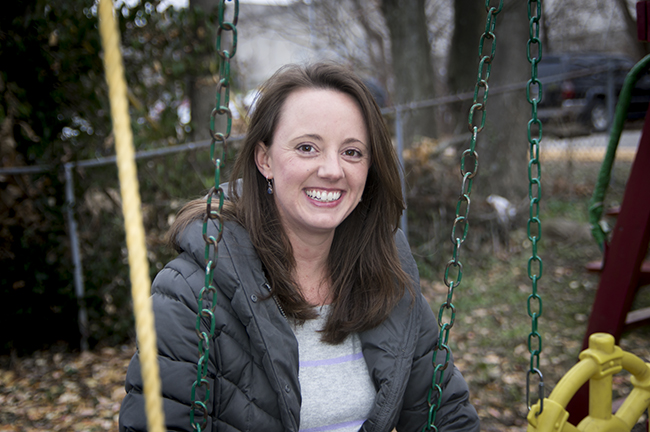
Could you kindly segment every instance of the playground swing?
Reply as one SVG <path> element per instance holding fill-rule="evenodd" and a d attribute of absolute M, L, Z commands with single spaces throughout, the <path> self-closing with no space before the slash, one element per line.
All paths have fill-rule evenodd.
<path fill-rule="evenodd" d="M 537 117 L 537 105 L 542 97 L 542 84 L 537 77 L 537 66 L 542 57 L 542 48 L 539 32 L 542 7 L 542 0 L 529 0 L 527 5 L 530 30 L 527 51 L 528 60 L 531 64 L 531 77 L 526 88 L 527 98 L 531 106 L 532 117 L 528 124 L 528 140 L 530 145 L 528 170 L 530 209 L 527 231 L 532 247 L 532 255 L 528 262 L 528 274 L 532 284 L 532 292 L 528 299 L 528 313 L 531 318 L 532 328 L 528 338 L 528 346 L 531 357 L 526 383 L 526 401 L 529 411 L 529 431 L 594 431 L 629 431 L 644 412 L 650 405 L 650 366 L 632 354 L 624 352 L 614 344 L 614 337 L 605 333 L 593 333 L 589 339 L 589 348 L 580 353 L 580 362 L 565 375 L 548 398 L 544 397 L 543 376 L 539 367 L 539 358 L 542 348 L 542 338 L 538 331 L 537 321 L 542 312 L 542 299 L 537 293 L 537 283 L 542 275 L 542 260 L 537 254 L 537 243 L 541 237 L 541 222 L 539 218 L 539 205 L 541 194 L 539 146 L 542 136 L 542 123 Z M 462 187 L 452 228 L 451 239 L 454 246 L 452 258 L 445 269 L 444 282 L 448 289 L 447 298 L 440 309 L 438 322 L 441 330 L 438 347 L 433 356 L 434 375 L 427 399 L 431 408 L 428 423 L 423 430 L 437 430 L 434 423 L 442 392 L 440 385 L 449 360 L 450 351 L 448 346 L 449 332 L 455 320 L 455 308 L 452 303 L 454 289 L 459 286 L 462 276 L 462 265 L 458 259 L 459 250 L 467 235 L 471 187 L 478 168 L 478 157 L 475 148 L 477 134 L 484 128 L 490 68 L 495 51 L 495 36 L 493 32 L 497 15 L 503 7 L 503 1 L 496 7 L 490 7 L 490 1 L 486 0 L 487 20 L 485 30 L 479 45 L 479 71 L 468 123 L 472 135 L 470 148 L 464 151 L 461 158 Z M 589 396 L 589 415 L 583 419 L 577 427 L 567 422 L 569 414 L 565 409 L 572 397 L 588 380 L 591 384 L 591 392 Z M 632 374 L 633 390 L 616 414 L 612 416 L 612 376 L 624 369 Z M 612 130 L 618 132 L 617 143 L 627 111 L 629 96 L 641 69 L 646 70 L 650 57 L 639 62 L 627 81 L 617 111 L 617 122 L 622 125 Z M 530 378 L 533 374 L 539 377 L 539 400 L 534 406 L 530 406 Z M 469 155 L 475 160 L 473 170 L 465 172 L 465 159 Z M 480 126 L 473 125 L 473 116 L 476 110 L 483 110 Z M 492 40 L 492 48 L 489 55 L 482 55 L 485 40 Z M 444 351 L 447 356 L 443 364 L 435 364 L 438 351 Z M 451 317 L 447 322 L 443 318 L 446 309 L 450 311 Z M 482 103 L 477 100 L 482 86 L 484 90 Z M 450 269 L 456 272 L 455 280 L 450 279 Z M 463 232 L 456 236 L 456 230 L 460 223 Z M 465 202 L 465 214 L 460 214 Z M 532 136 L 536 128 L 538 136 Z M 537 54 L 534 58 L 535 45 Z"/>
<path fill-rule="evenodd" d="M 531 358 L 527 379 L 526 400 L 529 410 L 529 431 L 629 431 L 650 404 L 650 365 L 615 346 L 613 336 L 601 333 L 591 335 L 589 348 L 581 353 L 579 363 L 561 380 L 548 398 L 544 398 L 542 374 L 538 366 L 543 341 L 537 330 L 537 320 L 542 312 L 542 301 L 537 292 L 537 282 L 542 276 L 542 261 L 537 255 L 537 242 L 541 237 L 541 223 L 539 219 L 539 202 L 541 194 L 539 147 L 542 136 L 542 125 L 537 116 L 537 104 L 542 98 L 542 84 L 537 78 L 537 65 L 543 56 L 539 32 L 542 0 L 528 0 L 528 15 L 530 27 L 527 55 L 532 67 L 527 89 L 527 98 L 532 107 L 532 117 L 528 124 L 528 140 L 530 144 L 529 179 L 530 217 L 528 223 L 528 236 L 532 244 L 532 254 L 528 264 L 528 273 L 532 283 L 532 293 L 528 299 L 528 312 L 532 322 L 532 330 L 528 337 L 528 345 Z M 148 429 L 154 432 L 164 431 L 164 424 L 153 315 L 148 291 L 150 286 L 135 164 L 126 95 L 126 87 L 119 45 L 119 36 L 111 0 L 99 0 L 100 30 L 105 52 L 104 60 L 109 88 L 125 222 L 136 326 L 141 355 Z M 211 284 L 219 239 L 206 235 L 208 219 L 216 219 L 221 227 L 220 215 L 224 199 L 223 192 L 219 187 L 221 166 L 224 160 L 231 126 L 231 116 L 228 107 L 230 79 L 230 59 L 236 54 L 238 1 L 234 0 L 234 18 L 231 23 L 224 20 L 225 0 L 220 0 L 217 52 L 222 58 L 215 107 L 211 116 L 210 127 L 212 138 L 210 157 L 215 166 L 214 182 L 207 199 L 203 227 L 206 267 L 205 286 L 200 292 L 196 328 L 199 339 L 199 357 L 196 380 L 192 386 L 192 402 L 190 418 L 194 429 L 201 432 L 206 424 L 206 415 L 200 423 L 196 418 L 197 409 L 206 413 L 210 390 L 207 374 L 208 353 L 215 330 L 214 309 L 203 308 L 203 301 L 211 296 L 209 303 L 216 306 L 216 288 Z M 470 148 L 464 151 L 461 158 L 462 187 L 452 228 L 453 255 L 445 270 L 444 281 L 449 290 L 438 316 L 440 331 L 439 344 L 433 355 L 434 374 L 427 398 L 430 408 L 428 421 L 423 430 L 438 430 L 434 424 L 442 393 L 441 383 L 450 358 L 449 333 L 455 319 L 453 292 L 462 280 L 462 265 L 458 258 L 460 248 L 468 233 L 468 217 L 472 182 L 478 170 L 478 155 L 475 149 L 477 135 L 484 128 L 488 93 L 488 80 L 496 46 L 494 31 L 497 16 L 503 6 L 503 0 L 499 0 L 499 7 L 490 7 L 490 0 L 486 0 L 487 17 L 485 30 L 479 42 L 479 71 L 468 122 L 472 135 Z M 568 414 L 565 407 L 577 389 L 570 387 L 584 384 L 588 379 L 592 385 L 589 415 L 576 427 L 567 422 Z M 635 388 L 614 417 L 611 413 L 611 376 L 622 369 L 630 370 Z M 539 376 L 539 402 L 530 407 L 530 375 Z M 231 51 L 221 49 L 221 36 L 224 31 L 232 32 Z M 225 115 L 226 132 L 215 132 L 216 115 Z M 201 330 L 202 317 L 211 320 L 210 333 Z M 447 353 L 444 363 L 436 364 L 436 357 L 439 351 Z M 492 41 L 489 55 L 482 55 L 485 41 Z M 475 111 L 482 111 L 479 125 L 473 125 Z M 213 210 L 212 200 L 215 195 L 219 197 L 218 210 Z M 220 158 L 216 156 L 216 142 L 221 143 L 222 153 Z M 198 400 L 197 388 L 204 388 L 204 400 Z M 617 122 L 626 116 L 619 104 Z M 530 56 L 535 44 L 537 48 L 537 57 Z M 452 314 L 447 322 L 444 318 L 445 310 Z M 467 157 L 473 168 L 465 170 Z M 537 137 L 531 136 L 536 128 Z"/>
<path fill-rule="evenodd" d="M 528 16 L 530 27 L 527 56 L 531 66 L 531 77 L 526 88 L 527 98 L 531 106 L 532 117 L 528 124 L 528 140 L 530 145 L 528 170 L 530 209 L 527 231 L 532 247 L 532 255 L 528 262 L 528 274 L 532 284 L 532 292 L 528 299 L 528 312 L 532 322 L 532 328 L 528 338 L 528 346 L 531 357 L 526 383 L 526 400 L 529 410 L 529 431 L 629 431 L 644 412 L 650 405 L 650 366 L 634 355 L 624 352 L 614 345 L 614 337 L 605 333 L 593 333 L 589 339 L 589 348 L 580 353 L 580 362 L 565 375 L 548 398 L 544 398 L 542 373 L 539 368 L 539 357 L 542 347 L 542 339 L 537 329 L 537 320 L 542 312 L 542 301 L 537 292 L 537 283 L 542 275 L 542 261 L 537 255 L 537 243 L 541 236 L 541 222 L 539 218 L 539 203 L 541 192 L 539 150 L 542 137 L 542 123 L 537 117 L 537 105 L 542 97 L 542 84 L 537 77 L 537 65 L 542 57 L 542 47 L 539 32 L 542 1 L 528 0 Z M 448 331 L 452 326 L 455 313 L 451 300 L 454 288 L 460 283 L 462 268 L 457 258 L 458 248 L 467 235 L 467 218 L 459 214 L 461 200 L 465 200 L 469 209 L 469 194 L 476 169 L 470 174 L 464 172 L 464 164 L 461 160 L 461 173 L 463 177 L 463 187 L 452 231 L 453 256 L 445 272 L 445 283 L 449 289 L 447 301 L 440 308 L 441 341 L 438 348 L 450 353 L 447 347 Z M 592 386 L 589 396 L 589 413 L 577 427 L 567 422 L 569 414 L 565 409 L 572 397 L 588 380 Z M 628 78 L 617 111 L 616 121 L 619 126 L 611 130 L 617 144 L 626 115 L 630 93 L 642 69 L 646 71 L 650 58 L 646 58 L 635 67 Z M 633 390 L 616 414 L 612 416 L 612 376 L 624 369 L 632 374 Z M 485 105 L 487 98 L 487 78 L 489 74 L 489 59 L 486 79 L 484 83 L 477 82 L 474 100 L 469 117 L 470 130 L 473 134 L 470 149 L 464 153 L 463 157 L 470 151 L 478 161 L 474 148 L 476 135 L 483 127 L 483 120 L 480 127 L 472 126 L 473 109 L 482 109 L 485 116 Z M 482 43 L 487 34 L 494 41 L 492 17 L 500 12 L 503 2 L 496 8 L 490 8 L 488 0 L 485 5 L 488 12 L 488 23 L 479 48 L 479 56 L 483 50 Z M 530 406 L 530 378 L 533 374 L 539 377 L 539 400 L 534 406 Z M 448 279 L 448 269 L 453 266 L 458 268 L 458 276 L 455 282 L 450 283 Z M 430 394 L 441 391 L 437 374 L 440 367 L 436 366 L 436 373 Z M 482 105 L 477 106 L 477 96 L 480 85 L 485 86 L 485 95 Z M 455 236 L 454 232 L 458 221 L 466 224 L 462 237 Z M 449 323 L 443 323 L 442 316 L 445 308 L 452 309 L 452 317 Z M 486 57 L 482 56 L 479 66 L 479 82 Z M 434 418 L 438 406 L 433 406 L 430 418 Z M 536 45 L 537 56 L 533 57 Z M 535 300 L 537 308 L 531 306 Z M 537 341 L 537 346 L 533 347 L 533 341 Z M 470 185 L 465 189 L 468 178 Z M 532 135 L 537 128 L 537 136 Z M 444 373 L 444 365 L 440 374 Z"/>
<path fill-rule="evenodd" d="M 614 344 L 622 333 L 625 309 L 609 306 L 605 306 L 603 302 L 616 295 L 615 303 L 622 303 L 624 298 L 632 298 L 635 290 L 628 285 L 625 293 L 625 281 L 618 280 L 617 289 L 602 281 L 594 304 L 585 342 L 588 346 L 580 355 L 580 360 L 560 381 L 545 403 L 543 412 L 537 404 L 528 414 L 529 431 L 629 431 L 641 416 L 650 406 L 650 364 L 631 354 L 623 351 Z M 632 90 L 638 79 L 650 64 L 650 56 L 646 56 L 634 66 L 628 75 L 621 91 L 607 151 L 591 201 L 590 220 L 594 237 L 602 248 L 606 243 L 606 236 L 600 223 L 603 210 L 602 205 L 616 150 L 626 118 Z M 634 388 L 614 415 L 612 413 L 612 376 L 623 370 L 629 371 Z M 650 123 L 647 119 L 627 189 L 637 189 L 640 170 L 644 170 L 643 162 L 648 160 L 650 137 Z M 635 273 L 638 281 L 640 262 L 649 242 L 646 235 L 640 235 L 632 228 L 627 235 L 638 237 L 635 245 L 626 244 L 627 254 L 633 255 L 642 250 L 643 255 L 630 260 L 627 271 Z M 567 422 L 568 416 L 567 405 L 571 414 L 576 414 L 580 422 L 577 427 Z M 645 228 L 637 222 L 635 229 L 648 231 L 650 221 L 646 212 Z M 616 310 L 605 317 L 599 316 L 604 306 Z M 620 239 L 616 235 L 612 247 L 620 246 Z M 625 204 L 630 199 L 626 190 Z M 584 385 L 589 382 L 589 393 Z M 600 276 L 606 277 L 611 271 Z M 636 193 L 631 199 L 638 198 Z M 589 415 L 584 417 L 588 408 Z M 636 211 L 644 212 L 637 207 Z"/>

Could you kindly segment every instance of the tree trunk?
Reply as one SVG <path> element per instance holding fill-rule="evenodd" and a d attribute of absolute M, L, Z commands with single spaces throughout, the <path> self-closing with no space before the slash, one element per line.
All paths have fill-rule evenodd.
<path fill-rule="evenodd" d="M 195 55 L 196 67 L 189 71 L 187 79 L 187 90 L 190 100 L 192 133 L 191 131 L 190 141 L 198 141 L 210 139 L 210 115 L 215 106 L 216 85 L 209 71 L 205 69 L 200 65 L 209 64 L 209 60 L 203 59 Z M 207 14 L 216 14 L 218 2 L 213 0 L 190 0 L 189 5 L 190 9 L 194 9 L 199 8 Z M 193 46 L 206 43 L 202 39 L 206 32 L 198 27 L 194 33 L 193 38 L 198 40 Z M 212 49 L 211 52 L 213 56 L 217 55 Z M 211 41 L 212 46 L 215 41 Z"/>
<path fill-rule="evenodd" d="M 627 34 L 635 48 L 636 56 L 638 60 L 650 53 L 650 43 L 638 40 L 637 29 L 637 23 L 636 21 L 630 12 L 627 0 L 615 0 L 625 20 Z"/>
<path fill-rule="evenodd" d="M 450 94 L 455 94 L 473 91 L 477 80 L 478 60 L 478 49 L 480 37 L 484 31 L 486 14 L 483 2 L 468 2 L 464 0 L 454 0 L 454 26 L 449 53 L 447 76 L 447 82 Z M 448 105 L 451 115 L 451 125 L 455 134 L 466 132 L 468 113 L 472 102 L 471 100 Z"/>
<path fill-rule="evenodd" d="M 352 2 L 360 24 L 366 33 L 367 49 L 371 68 L 375 68 L 376 78 L 384 89 L 388 88 L 389 65 L 385 53 L 385 44 L 384 37 L 374 28 L 367 15 L 363 10 L 362 0 L 353 0 Z"/>
<path fill-rule="evenodd" d="M 434 73 L 425 12 L 425 0 L 381 0 L 381 9 L 388 27 L 390 37 L 393 73 L 395 81 L 394 86 L 395 103 L 400 104 L 434 98 Z M 434 108 L 412 110 L 404 115 L 404 141 L 406 146 L 419 137 L 435 137 L 437 133 Z"/>
<path fill-rule="evenodd" d="M 479 177 L 476 182 L 480 202 L 491 194 L 501 195 L 514 203 L 521 202 L 527 195 L 528 184 L 527 167 L 528 142 L 527 137 L 527 123 L 530 118 L 531 109 L 524 90 L 511 91 L 506 93 L 492 92 L 504 85 L 525 82 L 530 78 L 530 66 L 526 56 L 526 43 L 528 39 L 529 30 L 526 4 L 517 0 L 506 0 L 502 11 L 497 17 L 497 25 L 495 31 L 497 46 L 489 81 L 490 92 L 487 107 L 486 127 L 479 135 L 477 147 L 480 163 Z"/>
<path fill-rule="evenodd" d="M 540 22 L 541 28 L 541 32 L 540 37 L 543 47 L 544 53 L 550 53 L 554 52 L 554 47 L 551 45 L 549 35 L 549 27 L 554 22 L 549 20 L 549 13 L 550 9 L 545 2 L 542 6 L 542 16 Z"/>

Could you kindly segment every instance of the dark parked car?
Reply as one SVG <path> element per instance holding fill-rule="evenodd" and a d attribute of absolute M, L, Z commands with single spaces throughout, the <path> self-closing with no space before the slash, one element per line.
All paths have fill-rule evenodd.
<path fill-rule="evenodd" d="M 632 59 L 620 55 L 579 53 L 565 53 L 556 55 L 544 55 L 538 67 L 538 76 L 543 85 L 543 98 L 539 105 L 538 116 L 543 122 L 556 121 L 575 122 L 593 131 L 603 131 L 607 129 L 626 76 L 635 63 Z M 628 115 L 628 119 L 644 118 L 650 99 L 650 75 L 645 74 L 638 82 L 632 94 Z M 612 94 L 614 99 L 610 108 L 607 100 L 608 94 Z"/>

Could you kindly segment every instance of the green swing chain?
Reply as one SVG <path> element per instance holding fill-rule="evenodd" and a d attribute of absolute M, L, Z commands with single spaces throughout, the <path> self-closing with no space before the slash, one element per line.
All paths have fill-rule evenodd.
<path fill-rule="evenodd" d="M 474 92 L 473 103 L 469 111 L 468 120 L 468 127 L 472 135 L 469 149 L 465 150 L 461 156 L 460 167 L 462 178 L 461 192 L 456 208 L 455 219 L 452 226 L 451 239 L 454 246 L 452 258 L 446 265 L 444 276 L 444 282 L 448 289 L 447 299 L 440 308 L 438 316 L 438 322 L 440 329 L 438 344 L 433 353 L 432 362 L 434 369 L 431 387 L 427 396 L 429 407 L 428 420 L 422 431 L 438 431 L 434 423 L 442 400 L 442 385 L 445 371 L 449 364 L 451 352 L 448 345 L 450 331 L 453 326 L 455 318 L 455 308 L 452 302 L 454 289 L 459 286 L 462 278 L 462 264 L 459 259 L 460 248 L 467 236 L 469 228 L 468 218 L 469 214 L 471 189 L 473 180 L 478 170 L 478 154 L 475 149 L 477 136 L 483 129 L 485 125 L 488 94 L 488 81 L 496 49 L 496 38 L 494 32 L 496 24 L 496 17 L 503 8 L 503 0 L 499 0 L 498 7 L 490 7 L 490 0 L 486 0 L 485 5 L 487 13 L 485 29 L 480 39 L 478 52 L 479 58 L 477 79 Z M 475 111 L 482 111 L 480 125 L 474 125 L 474 115 Z M 443 364 L 436 364 L 437 356 L 440 351 L 445 351 L 445 359 Z M 491 41 L 487 54 L 483 54 L 485 41 Z M 472 165 L 469 171 L 465 170 L 467 156 L 471 158 L 468 165 Z M 449 311 L 450 316 L 447 322 L 443 320 L 445 311 Z M 452 270 L 456 273 L 455 279 L 449 275 Z M 459 228 L 459 235 L 455 232 Z M 479 101 L 481 95 L 483 100 Z"/>
<path fill-rule="evenodd" d="M 528 170 L 530 207 L 527 228 L 527 234 L 532 246 L 532 255 L 529 259 L 527 269 L 532 285 L 532 292 L 527 299 L 527 310 L 530 317 L 532 327 L 528 339 L 528 348 L 530 355 L 530 367 L 527 374 L 526 383 L 526 401 L 528 410 L 531 410 L 530 395 L 530 377 L 536 374 L 539 378 L 538 390 L 540 403 L 539 415 L 543 411 L 544 388 L 543 376 L 540 370 L 540 356 L 542 349 L 542 337 L 538 330 L 538 319 L 542 314 L 542 300 L 537 291 L 537 284 L 542 275 L 543 266 L 541 258 L 537 254 L 538 241 L 541 240 L 541 222 L 539 218 L 539 205 L 541 197 L 541 168 L 539 154 L 542 137 L 542 124 L 537 115 L 537 107 L 542 98 L 543 91 L 542 84 L 537 77 L 537 67 L 542 58 L 542 44 L 540 38 L 540 21 L 542 13 L 542 0 L 528 0 L 529 38 L 527 46 L 527 58 L 531 65 L 531 77 L 527 84 L 526 91 L 528 101 L 531 105 L 532 114 L 527 129 L 527 137 L 530 144 Z M 536 45 L 537 56 L 533 57 L 534 45 Z M 537 136 L 533 137 L 533 129 L 537 129 Z"/>
<path fill-rule="evenodd" d="M 213 283 L 213 272 L 217 265 L 218 251 L 218 244 L 222 235 L 223 222 L 221 216 L 224 199 L 224 191 L 219 187 L 221 171 L 226 158 L 227 146 L 227 140 L 230 135 L 232 123 L 232 116 L 229 108 L 230 78 L 230 61 L 235 54 L 237 45 L 237 24 L 239 9 L 238 0 L 234 0 L 234 13 L 232 22 L 225 21 L 225 0 L 220 0 L 218 8 L 219 25 L 216 40 L 216 51 L 219 56 L 219 78 L 216 94 L 216 106 L 211 113 L 210 124 L 211 139 L 210 158 L 215 167 L 214 176 L 214 184 L 208 194 L 202 232 L 205 243 L 205 259 L 206 263 L 204 287 L 200 291 L 198 301 L 198 310 L 195 329 L 199 339 L 198 347 L 199 359 L 197 365 L 197 377 L 191 388 L 191 400 L 190 421 L 193 429 L 199 432 L 203 431 L 207 424 L 209 410 L 208 405 L 210 397 L 210 384 L 207 380 L 210 346 L 215 336 L 216 324 L 215 310 L 217 303 L 217 291 Z M 232 40 L 230 50 L 222 49 L 222 36 L 223 32 L 232 32 Z M 225 116 L 226 126 L 225 132 L 216 132 L 215 127 L 215 120 L 217 116 Z M 209 219 L 216 220 L 218 236 L 207 235 Z M 219 196 L 218 211 L 212 210 L 212 200 L 214 196 Z M 221 145 L 221 157 L 216 157 L 217 143 Z M 198 388 L 202 388 L 203 398 L 199 399 Z M 205 327 L 209 328 L 209 333 L 205 331 Z"/>

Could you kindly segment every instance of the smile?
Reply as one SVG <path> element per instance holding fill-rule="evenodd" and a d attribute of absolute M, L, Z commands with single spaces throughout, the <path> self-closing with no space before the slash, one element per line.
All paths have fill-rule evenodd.
<path fill-rule="evenodd" d="M 305 193 L 311 198 L 318 201 L 323 202 L 330 202 L 338 200 L 341 196 L 341 191 L 333 192 L 324 192 L 313 190 L 306 190 Z"/>

